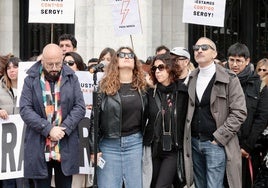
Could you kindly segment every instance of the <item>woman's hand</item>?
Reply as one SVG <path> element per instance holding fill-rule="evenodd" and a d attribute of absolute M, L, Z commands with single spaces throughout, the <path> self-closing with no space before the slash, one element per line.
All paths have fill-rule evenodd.
<path fill-rule="evenodd" d="M 8 114 L 6 110 L 2 109 L 0 111 L 0 118 L 5 119 L 5 121 L 8 117 Z"/>
<path fill-rule="evenodd" d="M 91 154 L 90 157 L 91 162 L 94 164 L 94 154 Z M 101 156 L 102 158 L 102 153 L 100 152 L 98 153 L 97 154 L 97 161 Z"/>

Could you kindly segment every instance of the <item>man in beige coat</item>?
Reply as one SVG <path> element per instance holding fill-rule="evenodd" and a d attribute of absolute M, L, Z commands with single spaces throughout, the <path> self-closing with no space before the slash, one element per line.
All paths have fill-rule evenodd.
<path fill-rule="evenodd" d="M 241 180 L 241 156 L 237 133 L 245 119 L 247 114 L 245 99 L 239 80 L 233 72 L 215 64 L 214 59 L 217 55 L 216 46 L 214 42 L 207 38 L 201 37 L 193 47 L 195 59 L 199 67 L 190 74 L 188 89 L 189 95 L 188 110 L 186 119 L 184 139 L 184 152 L 185 162 L 186 180 L 188 188 L 192 183 L 194 177 L 195 188 L 208 188 L 223 187 L 223 179 L 226 172 L 228 183 L 230 188 L 238 188 L 242 187 Z"/>

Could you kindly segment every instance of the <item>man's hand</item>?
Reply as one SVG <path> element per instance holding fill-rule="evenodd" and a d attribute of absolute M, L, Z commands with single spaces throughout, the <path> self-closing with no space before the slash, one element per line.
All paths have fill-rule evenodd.
<path fill-rule="evenodd" d="M 50 139 L 53 141 L 58 141 L 63 138 L 65 134 L 64 130 L 66 129 L 65 127 L 55 126 L 50 130 L 49 136 L 50 134 Z"/>
<path fill-rule="evenodd" d="M 249 153 L 248 153 L 243 149 L 241 147 L 241 153 L 242 157 L 248 158 L 250 156 Z"/>

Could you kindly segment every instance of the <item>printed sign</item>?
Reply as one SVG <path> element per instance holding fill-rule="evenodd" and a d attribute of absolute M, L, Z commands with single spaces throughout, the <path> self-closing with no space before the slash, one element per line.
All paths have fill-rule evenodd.
<path fill-rule="evenodd" d="M 19 65 L 18 72 L 18 76 L 17 93 L 17 101 L 16 106 L 19 107 L 19 103 L 20 99 L 23 86 L 25 77 L 27 76 L 27 73 L 26 73 L 31 66 L 35 63 L 37 62 L 34 61 L 31 61 L 27 62 L 20 62 Z"/>
<path fill-rule="evenodd" d="M 103 76 L 103 72 L 98 72 L 96 76 L 96 83 L 94 83 L 93 75 L 95 75 L 87 71 L 77 71 L 75 72 L 77 76 L 80 83 L 80 87 L 83 93 L 84 99 L 86 105 L 92 105 L 93 103 L 93 93 L 94 89 L 97 89 L 99 81 L 100 81 Z"/>
<path fill-rule="evenodd" d="M 118 36 L 136 34 L 142 33 L 140 16 L 139 11 L 138 0 L 113 0 L 112 3 L 112 13 L 114 21 L 114 25 L 115 33 Z"/>
<path fill-rule="evenodd" d="M 31 23 L 60 23 L 73 24 L 74 22 L 74 9 L 75 5 L 74 0 L 49 0 L 51 1 L 45 0 L 29 0 L 29 17 L 28 22 Z"/>
<path fill-rule="evenodd" d="M 202 25 L 206 25 L 220 27 L 224 27 L 225 7 L 226 1 L 224 0 L 210 0 L 206 1 L 200 0 L 184 0 L 183 11 L 183 23 L 189 23 Z"/>
<path fill-rule="evenodd" d="M 23 154 L 24 150 L 23 148 L 24 134 L 25 128 L 24 123 L 20 116 L 21 115 L 9 115 L 9 117 L 6 121 L 0 118 L 0 125 L 1 123 L 0 130 L 0 168 L 1 170 L 0 175 L 0 179 L 6 179 L 23 177 Z"/>
<path fill-rule="evenodd" d="M 0 170 L 1 168 L 0 175 L 0 180 L 6 179 L 17 178 L 23 177 L 24 159 L 24 150 L 23 146 L 26 126 L 21 118 L 19 114 L 15 115 L 9 115 L 9 117 L 6 121 L 0 118 Z M 79 164 L 80 168 L 79 173 L 82 174 L 92 174 L 93 170 L 90 164 L 90 155 L 89 138 L 90 134 L 89 129 L 89 125 L 90 119 L 84 117 L 78 125 L 80 143 L 79 147 L 80 155 L 80 159 Z"/>

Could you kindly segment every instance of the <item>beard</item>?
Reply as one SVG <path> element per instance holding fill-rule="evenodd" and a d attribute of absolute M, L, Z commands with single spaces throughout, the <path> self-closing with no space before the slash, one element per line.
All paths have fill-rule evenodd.
<path fill-rule="evenodd" d="M 43 67 L 44 76 L 45 74 L 45 79 L 50 82 L 54 82 L 58 81 L 59 77 L 60 77 L 60 73 L 62 72 L 58 71 L 49 71 L 49 72 L 44 68 Z"/>

